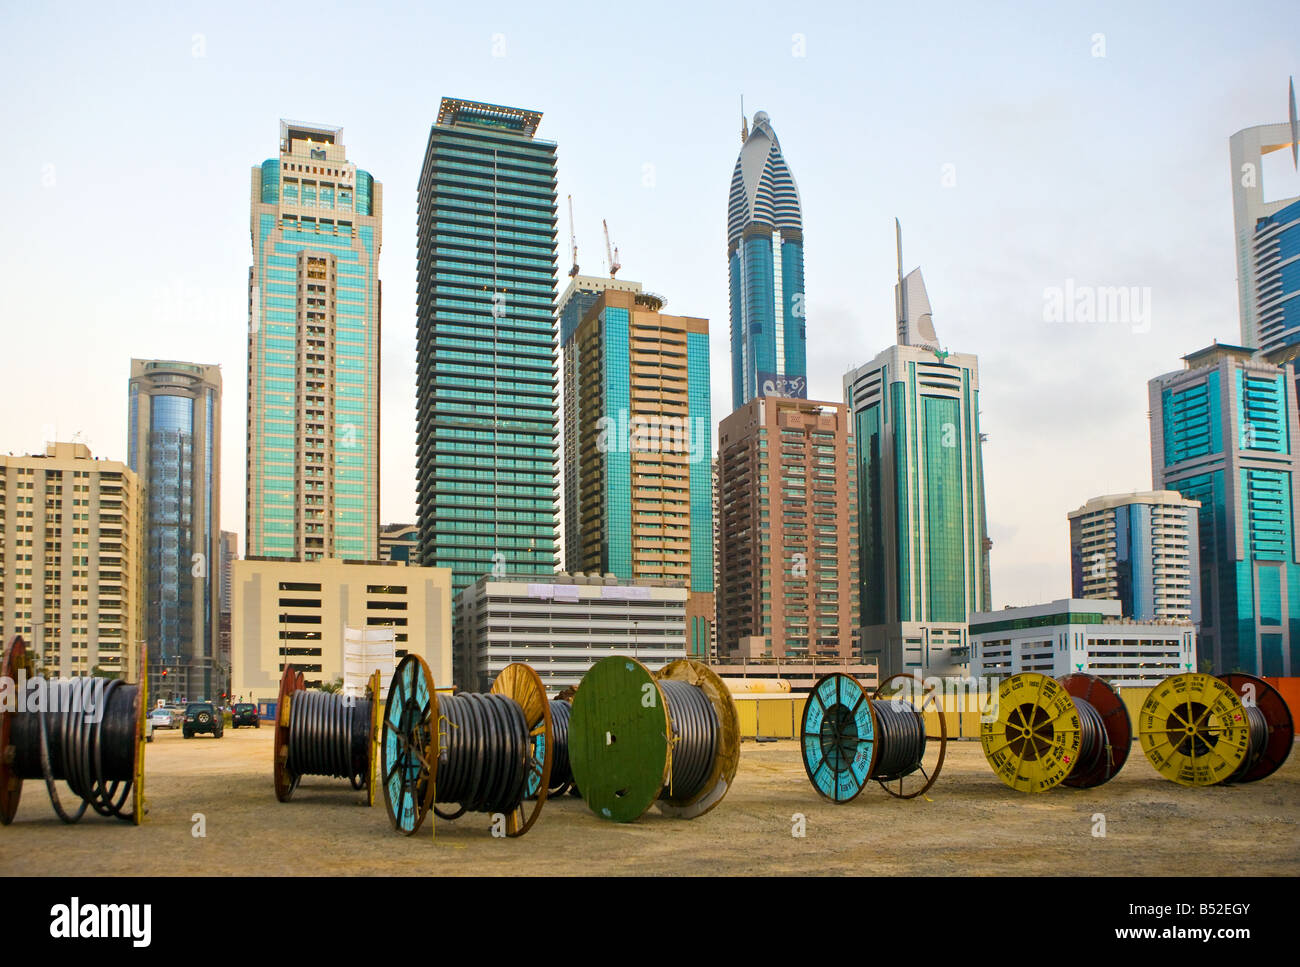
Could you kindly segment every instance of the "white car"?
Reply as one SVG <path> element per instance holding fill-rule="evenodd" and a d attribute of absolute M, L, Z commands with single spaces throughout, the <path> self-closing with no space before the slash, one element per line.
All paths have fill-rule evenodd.
<path fill-rule="evenodd" d="M 149 713 L 148 718 L 149 724 L 154 728 L 164 728 L 168 729 L 176 727 L 172 712 L 166 708 L 156 708 Z"/>

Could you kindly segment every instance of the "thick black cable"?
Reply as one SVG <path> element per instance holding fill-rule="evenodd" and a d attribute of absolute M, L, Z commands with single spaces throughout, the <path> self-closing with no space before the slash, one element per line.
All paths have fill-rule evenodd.
<path fill-rule="evenodd" d="M 286 769 L 295 776 L 309 775 L 348 779 L 355 790 L 363 788 L 369 775 L 369 734 L 372 712 L 372 700 L 313 690 L 294 691 L 290 701 L 289 748 Z"/>
<path fill-rule="evenodd" d="M 876 724 L 874 763 L 872 767 L 871 778 L 881 782 L 900 779 L 920 769 L 926 746 L 926 736 L 923 716 L 909 704 L 901 708 L 894 700 L 873 700 L 871 704 Z"/>
<path fill-rule="evenodd" d="M 720 737 L 717 715 L 707 695 L 698 686 L 682 681 L 660 679 L 658 685 L 662 692 L 672 731 L 673 743 L 671 753 L 671 781 L 659 798 L 689 799 L 699 794 L 713 769 Z"/>
<path fill-rule="evenodd" d="M 572 706 L 567 700 L 553 700 L 549 702 L 552 720 L 553 751 L 552 766 L 549 783 L 552 790 L 561 790 L 574 781 L 569 758 L 568 737 L 569 723 Z"/>
<path fill-rule="evenodd" d="M 461 693 L 454 695 L 440 695 L 438 699 L 439 712 L 447 721 L 439 725 L 442 732 L 436 781 L 435 802 L 460 804 L 462 812 L 512 813 L 523 802 L 531 754 L 529 728 L 522 707 L 510 697 L 493 693 Z"/>
<path fill-rule="evenodd" d="M 1257 705 L 1243 705 L 1246 715 L 1248 731 L 1248 741 L 1247 752 L 1239 766 L 1226 781 L 1231 782 L 1239 781 L 1257 765 L 1266 750 L 1269 738 L 1269 725 L 1266 715 Z"/>
<path fill-rule="evenodd" d="M 1095 770 L 1109 753 L 1104 722 L 1101 715 L 1093 705 L 1084 698 L 1075 696 L 1073 701 L 1080 716 L 1080 749 L 1076 763 L 1070 773 L 1081 776 L 1087 776 Z"/>
<path fill-rule="evenodd" d="M 23 700 L 23 712 L 15 712 L 10 739 L 14 750 L 13 771 L 21 779 L 44 779 L 54 809 L 64 822 L 76 823 L 90 806 L 98 814 L 132 821 L 134 815 L 122 812 L 134 783 L 138 687 L 113 679 L 85 677 L 70 680 L 29 680 Z M 81 802 L 75 811 L 65 811 L 55 786 L 56 781 L 63 781 Z"/>

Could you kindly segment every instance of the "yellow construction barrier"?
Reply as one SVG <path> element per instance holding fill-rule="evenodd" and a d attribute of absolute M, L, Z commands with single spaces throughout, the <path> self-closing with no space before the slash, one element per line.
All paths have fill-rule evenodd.
<path fill-rule="evenodd" d="M 799 737 L 806 694 L 793 694 L 738 693 L 733 696 L 739 715 L 741 737 L 745 739 L 786 739 Z M 934 708 L 925 712 L 927 734 L 938 734 L 938 715 L 943 714 L 948 739 L 980 739 L 981 699 L 977 694 L 936 696 Z M 1149 688 L 1124 688 L 1119 692 L 1134 723 L 1137 715 L 1147 695 Z"/>

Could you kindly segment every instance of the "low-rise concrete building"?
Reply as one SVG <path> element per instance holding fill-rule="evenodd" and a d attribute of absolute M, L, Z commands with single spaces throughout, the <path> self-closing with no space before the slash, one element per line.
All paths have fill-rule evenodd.
<path fill-rule="evenodd" d="M 1037 605 L 970 614 L 971 677 L 1004 677 L 1028 671 L 1055 677 L 1075 672 L 1086 672 L 1102 678 L 1119 687 L 1151 687 L 1170 675 L 1197 670 L 1197 640 L 1195 627 L 1190 621 L 1170 620 L 1136 621 L 1121 617 L 1121 603 L 1117 600 L 1068 598 Z"/>
<path fill-rule="evenodd" d="M 633 656 L 653 670 L 686 655 L 686 623 L 688 591 L 685 582 L 664 580 L 621 581 L 611 576 L 550 573 L 481 578 L 457 595 L 454 684 L 471 691 L 486 691 L 497 674 L 510 662 L 523 662 L 536 669 L 551 696 L 579 682 L 594 662 L 613 654 Z"/>
<path fill-rule="evenodd" d="M 286 661 L 302 671 L 308 687 L 318 687 L 344 675 L 344 628 L 394 627 L 398 659 L 408 653 L 424 656 L 439 685 L 451 679 L 451 569 L 332 559 L 304 562 L 279 559 L 255 558 L 232 562 L 232 693 L 236 702 L 275 698 Z"/>

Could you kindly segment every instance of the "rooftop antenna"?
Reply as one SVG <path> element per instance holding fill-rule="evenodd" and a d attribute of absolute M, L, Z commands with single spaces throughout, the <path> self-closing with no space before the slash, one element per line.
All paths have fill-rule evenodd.
<path fill-rule="evenodd" d="M 1293 76 L 1289 81 L 1289 116 L 1292 152 L 1293 156 L 1293 166 L 1300 170 L 1300 124 L 1298 124 L 1297 108 Z"/>
<path fill-rule="evenodd" d="M 740 97 L 741 113 L 741 119 L 742 123 L 741 134 L 742 144 L 747 140 L 748 136 L 747 118 L 746 117 L 743 105 L 743 92 Z"/>
<path fill-rule="evenodd" d="M 603 218 L 602 225 L 603 225 L 609 263 L 609 274 L 611 279 L 615 278 L 617 270 L 622 267 L 619 259 L 618 248 L 611 244 L 607 223 Z"/>
<path fill-rule="evenodd" d="M 570 278 L 577 276 L 579 272 L 579 267 L 577 259 L 577 247 L 573 212 L 572 195 L 568 194 L 568 203 L 570 223 L 570 234 L 572 265 L 569 274 Z"/>
<path fill-rule="evenodd" d="M 897 268 L 898 280 L 901 285 L 903 278 L 903 267 L 901 251 L 901 221 L 896 217 L 896 238 Z"/>

